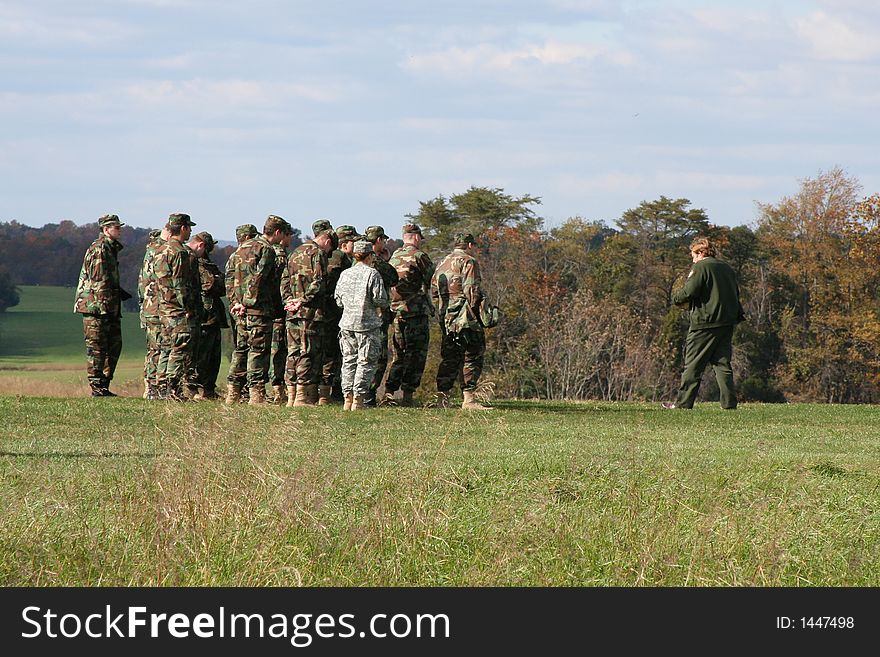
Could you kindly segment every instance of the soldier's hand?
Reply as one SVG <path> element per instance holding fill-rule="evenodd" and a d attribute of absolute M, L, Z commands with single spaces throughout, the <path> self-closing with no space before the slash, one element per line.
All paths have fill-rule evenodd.
<path fill-rule="evenodd" d="M 239 302 L 233 305 L 230 310 L 230 313 L 236 316 L 244 316 L 245 312 L 245 306 Z"/>
<path fill-rule="evenodd" d="M 294 300 L 285 305 L 285 309 L 287 312 L 294 313 L 298 312 L 302 305 L 302 300 Z"/>

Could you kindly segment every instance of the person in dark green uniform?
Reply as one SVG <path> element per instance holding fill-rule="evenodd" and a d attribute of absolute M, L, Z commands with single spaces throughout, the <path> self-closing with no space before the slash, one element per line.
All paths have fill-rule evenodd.
<path fill-rule="evenodd" d="M 717 248 L 708 238 L 698 237 L 692 243 L 690 248 L 693 266 L 683 287 L 673 293 L 672 300 L 676 305 L 689 307 L 690 324 L 686 342 L 685 365 L 678 394 L 675 402 L 663 402 L 662 407 L 668 409 L 691 409 L 696 398 L 701 378 L 707 364 L 712 364 L 720 391 L 720 403 L 723 409 L 736 409 L 737 403 L 731 364 L 733 332 L 736 324 L 744 319 L 735 272 L 727 263 L 717 259 Z"/>

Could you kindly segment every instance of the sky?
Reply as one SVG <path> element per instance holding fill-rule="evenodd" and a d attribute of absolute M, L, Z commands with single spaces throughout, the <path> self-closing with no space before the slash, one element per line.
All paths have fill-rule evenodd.
<path fill-rule="evenodd" d="M 171 212 L 186 212 L 217 239 L 232 240 L 236 224 L 262 224 L 268 214 L 282 215 L 306 235 L 318 217 L 360 228 L 379 223 L 394 237 L 420 202 L 484 186 L 543 199 L 535 209 L 549 229 L 574 216 L 613 224 L 625 210 L 661 196 L 688 199 L 718 225 L 754 224 L 760 203 L 772 203 L 796 192 L 800 181 L 837 166 L 861 181 L 866 195 L 880 190 L 878 147 L 880 4 L 874 0 L 623 0 L 315 0 L 0 0 L 0 219 L 36 226 L 67 219 L 83 225 L 110 211 L 132 226 L 159 227 Z"/>

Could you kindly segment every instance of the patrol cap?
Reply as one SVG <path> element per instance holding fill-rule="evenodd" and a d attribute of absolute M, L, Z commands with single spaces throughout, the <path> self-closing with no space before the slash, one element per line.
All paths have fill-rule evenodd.
<path fill-rule="evenodd" d="M 275 215 L 269 215 L 266 220 L 263 231 L 265 235 L 270 235 L 279 229 L 284 235 L 292 234 L 293 230 L 291 225 L 286 220 L 279 216 Z"/>
<path fill-rule="evenodd" d="M 361 238 L 354 226 L 348 225 L 342 225 L 337 227 L 335 231 L 340 243 L 357 240 Z"/>
<path fill-rule="evenodd" d="M 196 225 L 191 219 L 190 215 L 183 213 L 174 213 L 169 216 L 168 225 L 173 226 L 189 226 L 191 227 Z"/>
<path fill-rule="evenodd" d="M 391 239 L 384 231 L 384 227 L 375 225 L 367 227 L 364 235 L 366 240 L 374 243 L 378 238 Z"/>
<path fill-rule="evenodd" d="M 216 246 L 217 242 L 208 231 L 203 231 L 198 233 L 194 236 L 197 240 L 201 241 L 207 245 L 208 251 L 212 249 Z"/>
<path fill-rule="evenodd" d="M 472 233 L 456 233 L 454 237 L 454 243 L 456 247 L 465 246 L 469 243 L 475 243 L 476 241 Z"/>
<path fill-rule="evenodd" d="M 161 236 L 161 232 L 163 232 L 159 229 L 154 229 L 149 232 L 149 238 L 154 239 L 155 239 Z"/>
<path fill-rule="evenodd" d="M 408 223 L 403 225 L 402 232 L 404 234 L 417 234 L 422 235 L 422 231 L 419 225 L 414 223 Z"/>
<path fill-rule="evenodd" d="M 328 234 L 333 233 L 332 225 L 330 221 L 326 219 L 321 219 L 316 221 L 312 225 L 312 231 L 314 236 L 317 237 L 322 234 Z"/>
<path fill-rule="evenodd" d="M 373 253 L 373 248 L 372 244 L 368 241 L 360 239 L 355 242 L 353 248 L 353 253 L 357 254 L 368 253 Z"/>
<path fill-rule="evenodd" d="M 115 226 L 124 226 L 125 224 L 120 221 L 119 217 L 115 214 L 108 214 L 99 218 L 98 221 L 99 227 L 103 229 L 104 227 Z"/>
<path fill-rule="evenodd" d="M 236 235 L 236 239 L 240 242 L 253 237 L 257 235 L 258 231 L 255 225 L 251 224 L 244 224 L 238 226 L 235 231 Z"/>

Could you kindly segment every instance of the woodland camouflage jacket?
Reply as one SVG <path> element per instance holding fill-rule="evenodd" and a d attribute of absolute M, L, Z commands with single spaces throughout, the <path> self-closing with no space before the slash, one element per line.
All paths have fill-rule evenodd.
<path fill-rule="evenodd" d="M 328 255 L 325 282 L 326 289 L 323 306 L 318 309 L 314 317 L 315 321 L 325 321 L 338 323 L 341 317 L 341 311 L 334 301 L 335 290 L 342 272 L 353 266 L 353 258 L 340 249 L 335 249 Z"/>
<path fill-rule="evenodd" d="M 276 254 L 272 244 L 262 234 L 247 240 L 239 246 L 235 253 L 235 260 L 230 259 L 232 266 L 227 271 L 231 279 L 230 303 L 237 302 L 243 305 L 247 314 L 274 318 L 276 311 L 274 306 L 275 300 L 273 288 L 280 283 L 276 269 Z"/>
<path fill-rule="evenodd" d="M 74 312 L 87 314 L 121 316 L 121 297 L 118 262 L 118 253 L 123 248 L 122 244 L 107 237 L 102 233 L 88 248 L 85 254 L 77 286 L 74 308 Z"/>
<path fill-rule="evenodd" d="M 154 272 L 156 279 L 160 318 L 164 324 L 169 321 L 179 325 L 185 320 L 189 326 L 194 326 L 201 321 L 201 306 L 200 289 L 196 259 L 188 248 L 176 239 L 169 239 L 165 245 L 158 251 L 155 259 Z"/>
<path fill-rule="evenodd" d="M 288 255 L 286 268 L 282 274 L 281 283 L 281 290 L 282 300 L 285 305 L 299 299 L 303 304 L 296 313 L 288 313 L 288 319 L 296 319 L 310 321 L 314 319 L 316 311 L 325 303 L 326 295 L 326 283 L 327 257 L 323 250 L 312 240 L 307 240 L 292 253 Z"/>
<path fill-rule="evenodd" d="M 429 256 L 424 252 L 411 245 L 405 245 L 394 251 L 389 263 L 397 272 L 399 279 L 391 292 L 391 310 L 396 314 L 403 317 L 434 314 L 434 309 L 428 296 L 428 291 L 434 270 L 434 266 Z"/>
<path fill-rule="evenodd" d="M 203 309 L 202 326 L 216 326 L 222 328 L 229 328 L 225 308 L 221 298 L 226 295 L 224 278 L 217 265 L 209 257 L 205 256 L 198 260 L 201 288 L 201 294 Z"/>
<path fill-rule="evenodd" d="M 477 315 L 479 305 L 483 298 L 479 265 L 476 259 L 463 250 L 456 248 L 441 262 L 433 276 L 431 287 L 432 298 L 437 306 L 442 327 L 448 333 L 457 333 L 463 329 L 483 329 Z"/>
<path fill-rule="evenodd" d="M 138 280 L 138 298 L 140 306 L 140 320 L 142 329 L 148 323 L 159 323 L 159 304 L 157 294 L 155 272 L 155 261 L 158 251 L 167 243 L 160 237 L 148 240 L 143 261 Z"/>

